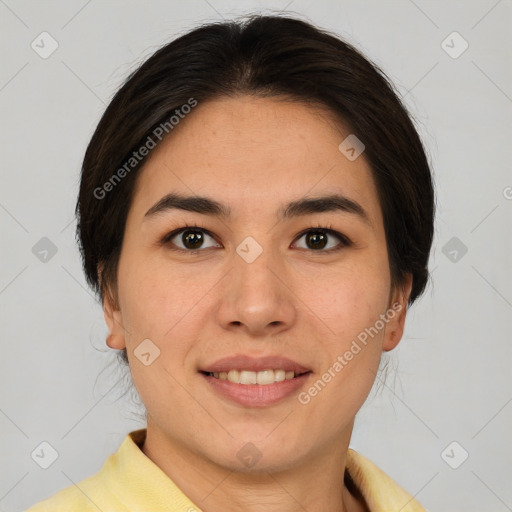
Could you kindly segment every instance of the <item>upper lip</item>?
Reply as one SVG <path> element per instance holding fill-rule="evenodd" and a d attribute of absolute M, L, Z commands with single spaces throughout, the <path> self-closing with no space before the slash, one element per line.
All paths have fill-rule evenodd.
<path fill-rule="evenodd" d="M 279 356 L 253 357 L 245 355 L 238 355 L 220 359 L 215 362 L 200 369 L 200 371 L 212 373 L 223 372 L 228 372 L 233 369 L 238 370 L 252 371 L 257 372 L 270 369 L 281 369 L 285 371 L 293 371 L 297 374 L 305 373 L 312 370 L 290 359 Z"/>

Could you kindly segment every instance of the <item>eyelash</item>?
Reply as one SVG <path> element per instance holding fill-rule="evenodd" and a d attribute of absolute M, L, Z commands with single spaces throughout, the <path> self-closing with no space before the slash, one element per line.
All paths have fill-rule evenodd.
<path fill-rule="evenodd" d="M 310 232 L 317 232 L 333 236 L 339 240 L 340 242 L 338 246 L 325 250 L 305 249 L 312 252 L 319 253 L 330 253 L 335 252 L 352 245 L 352 241 L 343 234 L 335 230 L 332 225 L 328 224 L 327 227 L 319 225 L 310 227 L 298 234 L 295 240 L 299 239 Z M 171 240 L 176 236 L 185 231 L 190 230 L 203 232 L 215 240 L 214 235 L 207 229 L 198 225 L 189 225 L 187 224 L 165 235 L 161 242 L 162 245 L 169 246 L 170 250 L 191 254 L 198 254 L 206 249 L 184 249 L 177 247 L 172 247 Z"/>

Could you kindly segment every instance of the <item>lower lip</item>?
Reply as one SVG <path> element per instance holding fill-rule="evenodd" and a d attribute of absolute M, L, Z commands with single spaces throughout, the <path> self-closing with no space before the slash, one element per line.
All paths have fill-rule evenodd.
<path fill-rule="evenodd" d="M 223 380 L 201 373 L 202 377 L 208 382 L 215 392 L 228 399 L 241 405 L 251 407 L 262 407 L 274 404 L 296 393 L 306 382 L 312 373 L 306 373 L 292 379 L 282 381 L 267 385 L 249 384 L 241 384 L 233 383 L 227 380 Z"/>

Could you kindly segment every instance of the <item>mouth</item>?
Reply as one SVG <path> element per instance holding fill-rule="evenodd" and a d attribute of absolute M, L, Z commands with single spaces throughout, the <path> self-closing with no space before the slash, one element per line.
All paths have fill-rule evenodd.
<path fill-rule="evenodd" d="M 219 397 L 230 402 L 235 402 L 246 407 L 262 407 L 274 404 L 296 393 L 306 382 L 313 371 L 298 363 L 284 357 L 273 357 L 254 358 L 247 356 L 235 356 L 219 360 L 198 371 L 208 383 L 210 389 Z"/>

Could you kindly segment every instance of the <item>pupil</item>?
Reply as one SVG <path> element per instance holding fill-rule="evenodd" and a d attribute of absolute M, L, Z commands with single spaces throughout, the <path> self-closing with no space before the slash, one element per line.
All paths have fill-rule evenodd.
<path fill-rule="evenodd" d="M 183 233 L 183 242 L 186 247 L 194 249 L 199 247 L 201 244 L 203 240 L 202 239 L 202 234 L 196 231 L 187 231 Z"/>
<path fill-rule="evenodd" d="M 326 244 L 327 238 L 325 234 L 326 233 L 316 232 L 311 232 L 307 237 L 307 241 L 309 245 L 313 248 L 324 248 Z"/>

